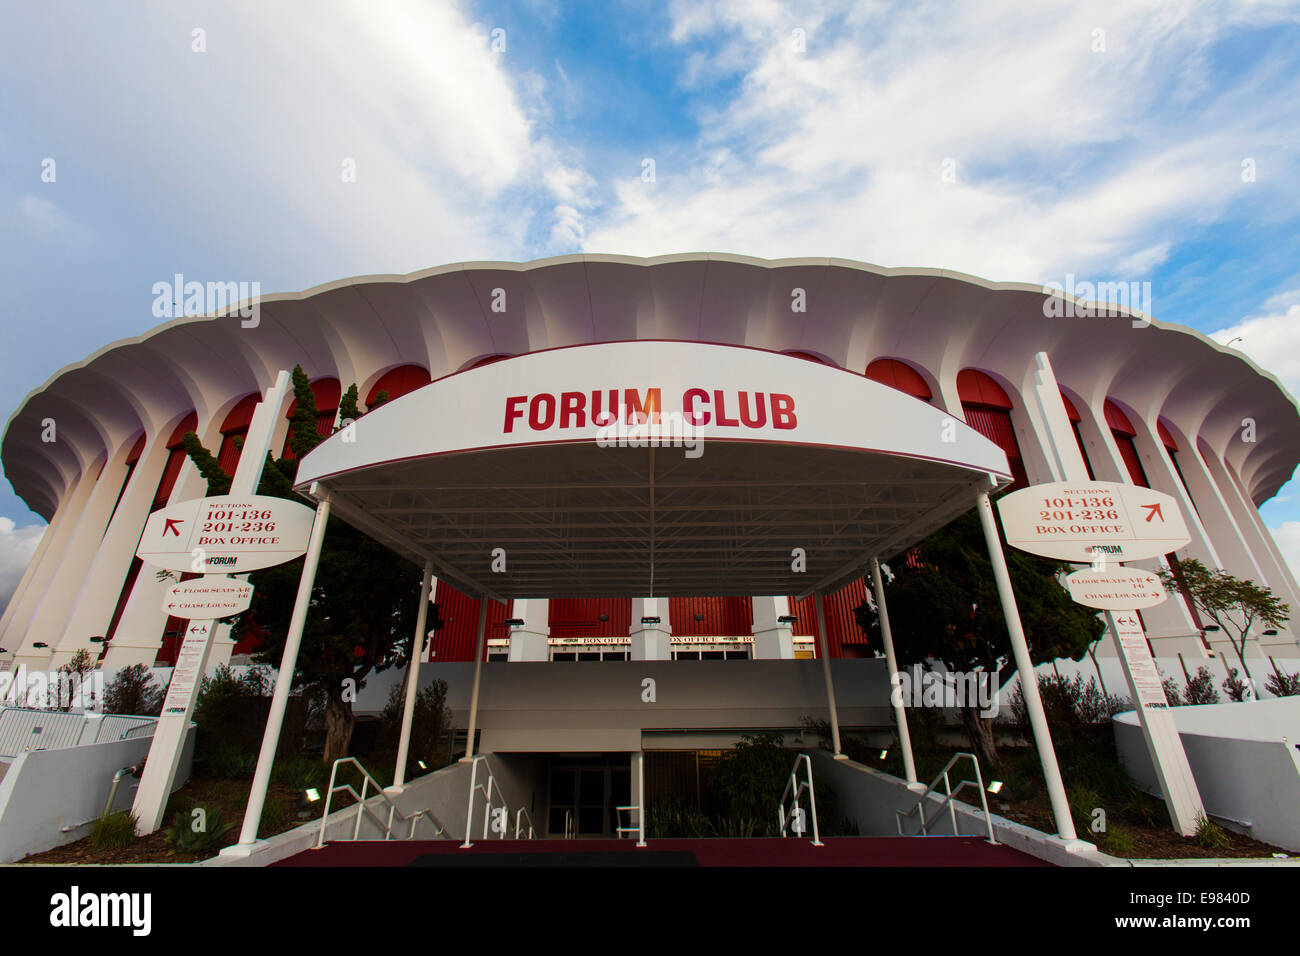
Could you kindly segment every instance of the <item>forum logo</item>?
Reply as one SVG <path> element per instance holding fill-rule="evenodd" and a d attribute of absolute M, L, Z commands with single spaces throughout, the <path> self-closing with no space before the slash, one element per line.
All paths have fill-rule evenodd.
<path fill-rule="evenodd" d="M 1134 328 L 1145 328 L 1151 324 L 1149 320 L 1132 316 L 1134 312 L 1149 315 L 1153 313 L 1151 285 L 1150 281 L 1110 282 L 1076 281 L 1074 273 L 1067 273 L 1065 283 L 1049 282 L 1041 288 L 1046 298 L 1043 304 L 1043 315 L 1049 318 L 1089 318 L 1130 317 Z"/>
<path fill-rule="evenodd" d="M 183 274 L 177 273 L 170 282 L 162 281 L 154 283 L 151 290 L 154 297 L 152 309 L 154 317 L 167 319 L 186 316 L 219 315 L 237 314 L 242 318 L 241 327 L 256 328 L 260 323 L 260 281 L 237 281 L 214 282 L 186 281 Z"/>
<path fill-rule="evenodd" d="M 999 712 L 999 670 L 963 672 L 959 671 L 944 672 L 922 668 L 920 664 L 914 664 L 910 669 L 899 671 L 891 676 L 891 702 L 894 707 L 978 708 L 980 717 L 995 718 Z"/>

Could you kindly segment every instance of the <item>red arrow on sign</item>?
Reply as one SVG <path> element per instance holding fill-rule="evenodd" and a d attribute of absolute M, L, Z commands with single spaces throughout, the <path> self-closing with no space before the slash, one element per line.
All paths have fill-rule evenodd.
<path fill-rule="evenodd" d="M 182 519 L 166 519 L 165 522 L 164 537 L 169 532 L 176 534 L 176 536 L 180 537 L 179 526 Z"/>
<path fill-rule="evenodd" d="M 1164 521 L 1160 503 L 1141 505 L 1142 508 L 1150 510 L 1145 520 L 1149 524 L 1154 517 L 1159 517 L 1162 522 Z"/>

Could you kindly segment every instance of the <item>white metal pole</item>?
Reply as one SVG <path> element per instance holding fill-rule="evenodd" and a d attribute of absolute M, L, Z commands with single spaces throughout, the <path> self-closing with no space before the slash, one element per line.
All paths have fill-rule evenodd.
<path fill-rule="evenodd" d="M 982 491 L 977 495 L 977 509 L 984 534 L 997 588 L 1017 667 L 1021 690 L 1041 763 L 1059 837 L 1067 842 L 1077 839 L 1063 783 L 1038 689 L 1035 671 L 1030 656 L 988 494 Z"/>
<path fill-rule="evenodd" d="M 241 847 L 255 843 L 285 713 L 293 681 L 307 613 L 309 607 L 330 509 L 330 500 L 327 491 L 318 504 L 286 640 L 239 840 Z"/>
<path fill-rule="evenodd" d="M 468 727 L 466 755 L 462 758 L 462 762 L 472 760 L 474 755 L 474 740 L 476 729 L 481 677 L 482 662 L 484 655 L 487 608 L 487 598 L 483 596 L 480 600 L 480 609 L 477 634 L 477 642 Z"/>
<path fill-rule="evenodd" d="M 643 750 L 637 752 L 638 776 L 638 817 L 639 835 L 637 847 L 646 847 L 645 831 L 647 810 L 645 804 L 645 754 Z"/>
<path fill-rule="evenodd" d="M 432 561 L 426 561 L 423 571 L 421 590 L 410 658 L 408 666 L 402 724 L 400 734 L 392 789 L 401 789 L 404 785 L 406 767 L 416 699 L 419 687 L 419 670 L 424 646 L 425 632 L 432 580 Z"/>
<path fill-rule="evenodd" d="M 846 759 L 842 752 L 837 709 L 830 664 L 822 598 L 821 594 L 813 594 L 814 598 L 824 677 L 830 714 L 834 758 L 839 759 Z"/>
<path fill-rule="evenodd" d="M 894 711 L 904 765 L 905 779 L 909 785 L 917 783 L 914 759 L 905 709 L 902 699 L 899 684 L 899 674 L 879 563 L 878 559 L 873 557 L 871 564 L 872 583 L 881 627 L 882 639 L 890 681 L 891 701 Z"/>

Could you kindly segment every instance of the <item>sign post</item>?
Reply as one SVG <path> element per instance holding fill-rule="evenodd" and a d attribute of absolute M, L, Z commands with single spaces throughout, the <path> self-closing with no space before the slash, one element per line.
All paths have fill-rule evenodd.
<path fill-rule="evenodd" d="M 190 620 L 155 731 L 133 806 L 137 821 L 136 832 L 144 836 L 160 828 L 177 769 L 218 621 L 216 616 Z M 155 511 L 146 524 L 137 553 L 146 562 L 175 571 L 209 570 L 208 549 L 217 557 L 234 557 L 234 561 L 217 564 L 220 574 L 204 574 L 203 583 L 237 584 L 224 576 L 226 572 L 256 569 L 289 560 L 286 556 L 260 564 L 256 555 L 274 545 L 197 544 L 196 539 L 226 537 L 277 537 L 276 532 L 252 531 L 257 519 L 250 520 L 248 531 L 201 530 L 204 523 L 233 523 L 233 519 L 215 519 L 214 513 L 230 510 L 209 508 L 200 515 L 203 506 L 222 499 L 206 498 L 184 502 Z M 275 426 L 290 384 L 289 372 L 282 371 L 255 410 L 231 488 L 232 497 L 252 502 L 258 485 Z M 236 548 L 248 548 L 252 558 L 241 563 Z M 292 507 L 295 503 L 278 499 L 270 499 Z M 181 544 L 191 547 L 182 552 Z"/>
<path fill-rule="evenodd" d="M 1118 561 L 1156 558 L 1188 543 L 1190 537 L 1177 502 L 1170 495 L 1137 486 L 1099 482 L 1059 482 L 1032 486 L 1003 497 L 998 503 L 1008 542 L 1021 550 L 1066 561 L 1090 561 L 1094 567 L 1069 574 L 1066 583 L 1074 601 L 1104 611 L 1136 710 L 1150 756 L 1175 829 L 1184 836 L 1194 835 L 1204 808 L 1164 692 L 1137 610 L 1161 603 L 1168 597 L 1157 576 L 1141 569 L 1123 567 Z M 1108 558 L 1117 563 L 1108 569 Z"/>

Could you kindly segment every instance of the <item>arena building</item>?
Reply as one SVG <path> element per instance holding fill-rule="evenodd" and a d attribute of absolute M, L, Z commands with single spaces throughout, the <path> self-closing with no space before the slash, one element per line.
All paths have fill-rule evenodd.
<path fill-rule="evenodd" d="M 777 380 L 790 360 L 815 364 L 828 390 L 863 379 L 895 390 L 837 408 L 846 432 L 883 431 L 924 405 L 990 443 L 996 454 L 970 446 L 963 465 L 1004 488 L 1082 477 L 1143 485 L 1175 496 L 1193 536 L 1182 554 L 1268 586 L 1292 607 L 1300 607 L 1300 588 L 1257 511 L 1291 476 L 1300 457 L 1300 413 L 1276 378 L 1194 330 L 1165 324 L 1124 307 L 1098 311 L 1034 285 L 995 283 L 940 270 L 890 269 L 833 259 L 761 260 L 703 253 L 655 258 L 583 255 L 521 263 L 459 263 L 405 276 L 369 276 L 261 299 L 256 309 L 174 319 L 137 338 L 110 344 L 33 391 L 9 420 L 0 452 L 15 493 L 51 523 L 0 624 L 0 666 L 57 667 L 83 647 L 102 654 L 104 669 L 174 660 L 183 627 L 160 610 L 165 586 L 134 554 L 147 515 L 165 504 L 204 495 L 205 485 L 180 443 L 193 430 L 232 474 L 255 406 L 280 369 L 301 365 L 311 379 L 322 435 L 335 433 L 341 392 L 356 382 L 363 404 L 409 396 L 434 382 L 459 389 L 459 406 L 430 406 L 425 424 L 431 437 L 455 418 L 474 418 L 480 397 L 498 433 L 565 427 L 619 401 L 649 402 L 648 369 L 667 368 L 677 344 L 717 347 L 719 368 L 743 349 L 787 362 L 734 389 L 685 389 L 686 418 L 770 430 L 794 419 Z M 887 677 L 852 614 L 867 594 L 859 564 L 821 565 L 805 586 L 754 567 L 749 588 L 732 564 L 722 592 L 701 595 L 688 577 L 649 579 L 637 594 L 612 551 L 608 587 L 584 584 L 581 597 L 567 594 L 556 551 L 498 594 L 457 560 L 437 564 L 435 596 L 445 625 L 432 635 L 425 656 L 437 673 L 465 676 L 479 646 L 488 666 L 477 710 L 484 752 L 557 754 L 550 779 L 600 765 L 606 805 L 625 789 L 626 754 L 653 749 L 700 755 L 751 728 L 791 728 L 817 707 L 820 677 L 795 663 L 779 671 L 741 661 L 866 658 L 872 666 L 834 671 L 846 724 L 888 728 Z M 621 705 L 601 697 L 621 667 L 646 662 L 711 661 L 708 680 L 686 675 L 690 700 L 649 718 L 609 718 Z M 1207 632 L 1188 601 L 1171 600 L 1142 613 L 1154 654 L 1195 659 L 1226 649 L 1226 635 Z M 609 382 L 594 391 L 516 394 L 510 385 L 552 355 L 590 346 Z M 336 513 L 402 550 L 394 522 L 367 525 L 362 490 L 339 486 Z M 1252 641 L 1250 653 L 1295 658 L 1297 638 L 1285 628 Z M 785 473 L 775 453 L 734 459 L 737 474 Z M 583 501 L 592 528 L 619 524 L 622 511 Z M 590 711 L 583 718 L 540 719 L 558 696 Z M 328 459 L 337 441 L 312 452 L 313 478 L 342 474 Z M 254 650 L 231 642 L 222 627 L 210 666 Z M 909 524 L 910 539 L 872 538 L 885 561 L 927 527 Z M 731 522 L 703 497 L 694 507 L 700 524 Z M 916 471 L 894 475 L 892 489 L 941 481 Z M 408 527 L 449 542 L 454 521 Z M 926 514 L 953 517 L 974 503 L 964 496 Z M 292 403 L 286 403 L 272 447 L 286 447 Z M 459 477 L 496 492 L 491 472 Z M 836 536 L 803 527 L 827 552 Z M 569 662 L 612 662 L 601 668 L 553 668 Z M 515 501 L 524 524 L 546 520 Z M 487 605 L 486 640 L 479 640 L 480 601 Z M 806 445 L 842 446 L 830 434 Z M 731 668 L 720 692 L 715 667 Z M 708 363 L 697 347 L 682 361 Z M 495 364 L 494 377 L 467 375 Z"/>

